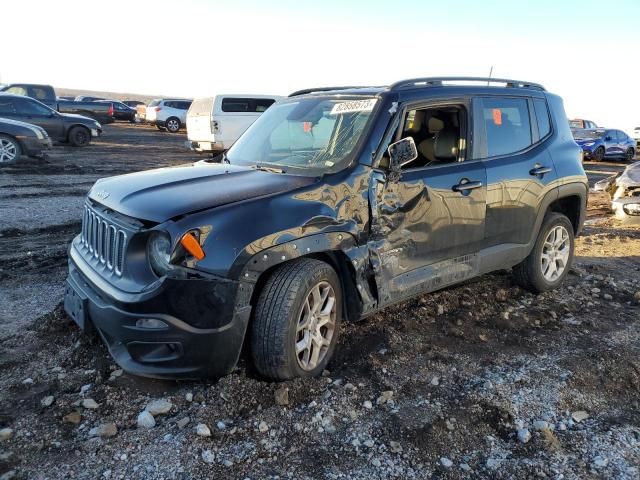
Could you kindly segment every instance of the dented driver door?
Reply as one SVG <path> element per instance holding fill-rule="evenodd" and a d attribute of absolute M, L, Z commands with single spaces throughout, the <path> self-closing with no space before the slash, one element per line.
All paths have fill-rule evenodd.
<path fill-rule="evenodd" d="M 388 172 L 376 171 L 373 175 L 370 188 L 372 223 L 370 253 L 379 295 L 379 305 L 383 306 L 422 292 L 432 291 L 477 275 L 479 268 L 478 253 L 484 237 L 486 194 L 486 171 L 481 161 L 463 161 L 405 170 L 399 175 Z"/>

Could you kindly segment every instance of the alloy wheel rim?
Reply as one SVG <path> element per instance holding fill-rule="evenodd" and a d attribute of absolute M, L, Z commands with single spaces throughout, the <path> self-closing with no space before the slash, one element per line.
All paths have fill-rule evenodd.
<path fill-rule="evenodd" d="M 0 140 L 0 163 L 12 161 L 16 158 L 17 150 L 16 146 L 12 142 L 2 139 L 4 140 Z"/>
<path fill-rule="evenodd" d="M 566 269 L 568 264 L 570 253 L 570 239 L 568 231 L 564 226 L 558 225 L 551 229 L 544 242 L 541 257 L 541 268 L 544 278 L 548 281 L 553 282 L 559 279 Z"/>
<path fill-rule="evenodd" d="M 168 122 L 168 128 L 173 131 L 177 130 L 178 129 L 178 125 L 176 121 L 172 120 Z"/>
<path fill-rule="evenodd" d="M 596 151 L 595 158 L 596 156 L 596 160 L 602 160 L 604 157 L 604 152 L 602 148 L 598 148 Z"/>
<path fill-rule="evenodd" d="M 327 354 L 336 330 L 336 297 L 333 287 L 325 280 L 315 285 L 308 293 L 301 309 L 296 327 L 295 344 L 295 352 L 299 366 L 306 371 L 312 371 L 323 361 Z"/>

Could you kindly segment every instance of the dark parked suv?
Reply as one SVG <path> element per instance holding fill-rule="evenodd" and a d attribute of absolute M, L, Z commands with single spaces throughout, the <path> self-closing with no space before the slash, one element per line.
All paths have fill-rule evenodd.
<path fill-rule="evenodd" d="M 575 235 L 580 232 L 585 215 L 588 187 L 579 147 L 574 143 L 561 99 L 535 83 L 507 80 L 468 78 L 425 78 L 398 82 L 388 87 L 352 87 L 299 91 L 268 109 L 227 152 L 216 160 L 99 180 L 89 192 L 84 209 L 82 231 L 71 243 L 65 309 L 83 329 L 96 329 L 118 364 L 128 372 L 155 377 L 221 376 L 233 369 L 245 342 L 260 374 L 276 379 L 317 375 L 326 367 L 336 347 L 342 322 L 361 319 L 387 306 L 494 270 L 512 268 L 517 283 L 536 293 L 557 287 L 566 277 L 572 261 Z"/>

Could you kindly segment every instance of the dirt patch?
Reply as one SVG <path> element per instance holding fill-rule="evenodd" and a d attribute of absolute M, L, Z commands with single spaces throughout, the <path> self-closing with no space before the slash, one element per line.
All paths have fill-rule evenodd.
<path fill-rule="evenodd" d="M 392 307 L 364 321 L 345 326 L 337 353 L 324 376 L 278 384 L 261 380 L 244 358 L 233 373 L 216 381 L 170 382 L 136 378 L 120 371 L 98 339 L 82 334 L 63 312 L 60 304 L 66 271 L 66 247 L 79 228 L 79 212 L 45 217 L 42 224 L 0 229 L 0 371 L 0 428 L 12 428 L 12 437 L 0 442 L 0 474 L 13 471 L 18 478 L 333 478 L 638 478 L 640 472 L 640 374 L 639 353 L 640 228 L 622 226 L 604 217 L 607 202 L 593 195 L 589 208 L 590 220 L 576 244 L 576 263 L 564 287 L 538 296 L 517 288 L 508 272 L 499 272 Z M 158 133 L 147 127 L 113 126 L 95 146 L 80 150 L 57 146 L 49 162 L 39 170 L 32 164 L 18 164 L 14 170 L 0 172 L 1 200 L 26 204 L 45 195 L 43 203 L 84 195 L 96 177 L 198 159 L 182 148 L 183 137 Z M 166 398 L 172 405 L 168 413 L 156 416 L 153 429 L 138 428 L 137 417 L 151 399 Z M 101 438 L 91 429 L 114 422 L 116 436 Z M 276 390 L 288 388 L 288 404 L 276 403 Z M 202 422 L 210 428 L 211 436 L 197 436 L 195 426 Z M 93 399 L 98 408 L 86 408 L 81 402 Z"/>

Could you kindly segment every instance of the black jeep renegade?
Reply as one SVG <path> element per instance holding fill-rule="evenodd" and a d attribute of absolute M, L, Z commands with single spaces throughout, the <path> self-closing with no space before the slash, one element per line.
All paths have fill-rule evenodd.
<path fill-rule="evenodd" d="M 519 285 L 538 292 L 557 287 L 570 270 L 575 236 L 580 232 L 585 214 L 588 189 L 579 148 L 573 140 L 560 98 L 534 83 L 509 80 L 466 78 L 423 78 L 398 82 L 388 87 L 325 88 L 297 92 L 268 109 L 226 153 L 215 160 L 98 180 L 87 196 L 81 233 L 71 242 L 65 310 L 83 328 L 96 329 L 120 367 L 139 375 L 176 378 L 223 375 L 234 368 L 245 340 L 259 372 L 274 379 L 318 375 L 334 354 L 342 322 L 358 320 L 391 304 L 495 270 L 511 268 Z"/>

